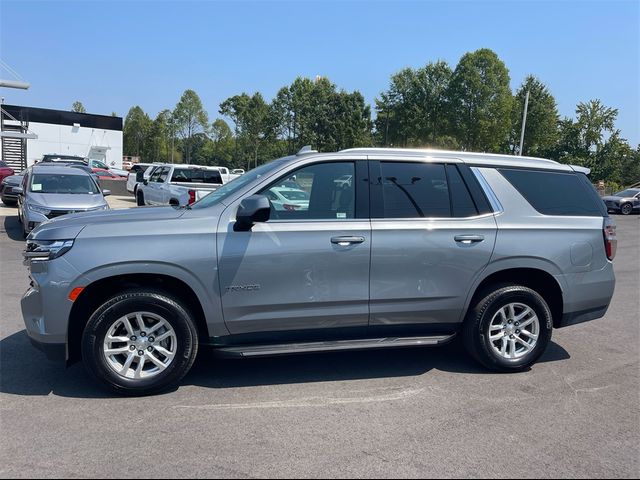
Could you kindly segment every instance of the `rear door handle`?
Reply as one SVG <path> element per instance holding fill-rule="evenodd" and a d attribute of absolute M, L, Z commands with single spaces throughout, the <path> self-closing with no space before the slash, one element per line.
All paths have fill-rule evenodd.
<path fill-rule="evenodd" d="M 484 241 L 485 237 L 482 235 L 459 235 L 454 238 L 456 242 L 465 244 L 469 244 L 478 243 Z"/>
<path fill-rule="evenodd" d="M 365 240 L 365 238 L 361 236 L 338 236 L 331 238 L 331 243 L 336 244 L 342 246 L 346 246 L 363 243 Z"/>

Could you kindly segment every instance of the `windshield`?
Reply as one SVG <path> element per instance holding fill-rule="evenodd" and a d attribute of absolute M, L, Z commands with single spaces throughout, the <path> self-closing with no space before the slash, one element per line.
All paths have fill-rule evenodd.
<path fill-rule="evenodd" d="M 47 174 L 34 174 L 31 180 L 30 187 L 30 191 L 35 193 L 52 194 L 98 194 L 100 192 L 96 184 L 91 177 L 83 175 Z"/>
<path fill-rule="evenodd" d="M 629 189 L 622 191 L 615 194 L 614 196 L 621 197 L 632 197 L 640 193 L 640 189 Z"/>
<path fill-rule="evenodd" d="M 192 209 L 206 208 L 217 204 L 241 189 L 245 186 L 276 169 L 284 163 L 288 159 L 278 159 L 270 162 L 248 172 L 234 180 L 224 185 L 215 191 L 209 194 L 191 206 Z"/>

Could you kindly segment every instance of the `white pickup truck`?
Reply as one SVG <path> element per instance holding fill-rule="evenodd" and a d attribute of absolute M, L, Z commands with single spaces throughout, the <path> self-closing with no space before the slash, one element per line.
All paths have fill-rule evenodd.
<path fill-rule="evenodd" d="M 137 185 L 136 198 L 138 206 L 151 205 L 161 205 L 184 206 L 191 205 L 205 196 L 214 191 L 225 183 L 218 167 L 213 167 L 186 165 L 158 165 L 154 169 L 149 178 Z"/>

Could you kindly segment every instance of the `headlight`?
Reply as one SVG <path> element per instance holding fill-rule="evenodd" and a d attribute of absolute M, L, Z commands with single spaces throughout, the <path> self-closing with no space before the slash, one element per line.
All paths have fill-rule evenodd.
<path fill-rule="evenodd" d="M 107 204 L 103 205 L 102 206 L 87 210 L 87 211 L 91 212 L 98 211 L 109 210 L 109 205 Z"/>
<path fill-rule="evenodd" d="M 50 214 L 51 210 L 45 207 L 29 203 L 28 206 L 29 210 L 46 216 Z"/>
<path fill-rule="evenodd" d="M 52 260 L 63 255 L 71 249 L 74 243 L 74 240 L 27 240 L 26 245 L 26 249 L 23 253 L 26 263 L 33 260 Z"/>

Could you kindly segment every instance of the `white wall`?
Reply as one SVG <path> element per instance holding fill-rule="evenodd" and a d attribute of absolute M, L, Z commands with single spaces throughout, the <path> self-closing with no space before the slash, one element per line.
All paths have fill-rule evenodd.
<path fill-rule="evenodd" d="M 117 168 L 122 168 L 123 144 L 122 131 L 118 131 L 61 125 L 29 122 L 29 130 L 39 136 L 36 140 L 28 140 L 27 147 L 27 162 L 29 166 L 46 154 L 57 154 L 74 155 L 86 157 L 92 147 L 110 147 L 106 152 L 106 160 L 108 165 Z"/>

